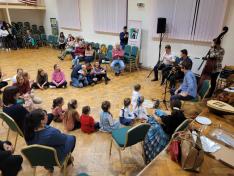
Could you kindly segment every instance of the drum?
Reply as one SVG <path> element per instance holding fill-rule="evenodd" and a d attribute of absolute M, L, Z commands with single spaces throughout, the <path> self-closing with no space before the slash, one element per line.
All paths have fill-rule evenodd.
<path fill-rule="evenodd" d="M 209 100 L 208 102 L 207 100 L 207 105 L 210 111 L 218 115 L 234 115 L 234 107 L 228 104 L 221 101 L 213 100 Z"/>

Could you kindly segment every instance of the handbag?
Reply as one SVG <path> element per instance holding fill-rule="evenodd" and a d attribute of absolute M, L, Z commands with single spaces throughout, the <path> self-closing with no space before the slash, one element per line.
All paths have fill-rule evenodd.
<path fill-rule="evenodd" d="M 199 133 L 196 134 L 196 141 L 194 141 L 192 134 L 189 130 L 185 133 L 181 135 L 180 134 L 181 146 L 181 165 L 184 170 L 187 170 L 199 172 L 204 159 L 204 151 L 203 151 Z"/>
<path fill-rule="evenodd" d="M 177 139 L 173 140 L 172 139 L 171 143 L 170 143 L 168 148 L 167 151 L 169 154 L 171 158 L 171 160 L 175 161 L 175 162 L 179 163 L 179 162 L 181 158 L 181 151 L 180 144 L 180 140 L 175 140 Z"/>

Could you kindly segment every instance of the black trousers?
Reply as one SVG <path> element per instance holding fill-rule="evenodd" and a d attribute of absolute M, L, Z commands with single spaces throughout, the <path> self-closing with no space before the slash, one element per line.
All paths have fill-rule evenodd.
<path fill-rule="evenodd" d="M 216 82 L 218 77 L 220 73 L 221 72 L 215 72 L 217 73 L 212 73 L 211 76 L 211 87 L 207 97 L 210 98 L 213 94 L 216 87 Z"/>
<path fill-rule="evenodd" d="M 1 81 L 0 84 L 0 89 L 8 85 L 9 84 L 5 81 Z"/>
<path fill-rule="evenodd" d="M 12 155 L 0 162 L 0 170 L 2 171 L 2 175 L 5 176 L 16 176 L 17 174 L 21 169 L 21 165 L 23 161 L 23 160 L 22 156 L 18 155 Z"/>
<path fill-rule="evenodd" d="M 34 82 L 31 87 L 34 89 L 39 89 L 39 88 L 36 82 Z M 48 81 L 43 87 L 46 88 L 48 88 L 50 84 Z"/>
<path fill-rule="evenodd" d="M 169 78 L 170 85 L 169 86 L 170 88 L 174 88 L 176 85 L 176 80 L 182 80 L 184 77 L 184 73 L 181 71 L 177 71 L 173 74 L 171 74 L 171 76 Z"/>
<path fill-rule="evenodd" d="M 171 65 L 167 65 L 162 63 L 161 65 L 157 64 L 155 65 L 154 70 L 154 77 L 157 81 L 158 79 L 158 70 L 162 70 L 162 82 L 160 83 L 164 83 L 165 80 L 169 74 L 169 72 L 172 68 L 172 66 Z"/>
<path fill-rule="evenodd" d="M 96 75 L 96 79 L 97 77 L 98 81 L 101 81 L 103 77 L 106 81 L 108 79 L 107 74 L 107 73 L 104 74 L 100 74 Z"/>
<path fill-rule="evenodd" d="M 7 49 L 11 48 L 11 41 L 9 37 L 7 36 L 2 38 L 3 46 L 3 47 Z"/>

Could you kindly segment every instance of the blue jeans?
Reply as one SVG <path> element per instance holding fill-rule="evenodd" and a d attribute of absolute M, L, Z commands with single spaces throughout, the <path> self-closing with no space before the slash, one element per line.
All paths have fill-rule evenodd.
<path fill-rule="evenodd" d="M 124 71 L 125 65 L 124 63 L 123 60 L 113 60 L 111 64 L 111 68 L 113 69 L 115 73 L 120 73 L 123 69 Z"/>
<path fill-rule="evenodd" d="M 94 59 L 94 57 L 92 56 L 85 56 L 85 63 L 89 63 L 93 61 Z"/>
<path fill-rule="evenodd" d="M 179 93 L 182 91 L 180 90 L 179 89 L 178 94 L 175 94 L 175 88 L 172 88 L 170 91 L 171 94 L 170 101 L 177 99 L 181 100 L 186 101 L 194 99 L 194 97 L 190 95 L 184 96 L 179 95 Z"/>
<path fill-rule="evenodd" d="M 80 88 L 84 87 L 88 85 L 88 82 L 86 77 L 79 76 L 79 78 L 75 78 L 73 77 L 71 78 L 72 82 L 72 86 L 75 87 Z"/>
<path fill-rule="evenodd" d="M 80 60 L 79 61 L 79 56 L 75 56 L 75 57 L 72 61 L 72 65 L 74 66 L 78 65 Z"/>

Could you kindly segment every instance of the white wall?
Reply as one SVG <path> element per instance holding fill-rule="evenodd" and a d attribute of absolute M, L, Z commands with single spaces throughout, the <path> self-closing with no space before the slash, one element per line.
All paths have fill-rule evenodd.
<path fill-rule="evenodd" d="M 58 19 L 57 5 L 57 1 L 55 0 L 46 0 L 44 1 L 46 8 L 46 12 L 44 16 L 44 26 L 46 34 L 50 34 L 52 33 L 51 29 L 50 18 L 54 18 Z"/>
<path fill-rule="evenodd" d="M 12 22 L 28 22 L 26 21 L 30 22 L 31 26 L 33 24 L 39 25 L 37 26 L 42 25 L 43 25 L 44 21 L 44 19 L 45 11 L 43 10 L 37 10 L 21 9 L 9 9 L 9 11 L 10 17 Z"/>
<path fill-rule="evenodd" d="M 148 67 L 153 67 L 157 61 L 158 57 L 158 48 L 159 42 L 152 39 L 152 26 L 151 24 L 152 0 L 129 0 L 128 7 L 128 20 L 138 20 L 142 21 L 142 48 L 141 59 L 143 66 Z M 119 38 L 118 35 L 105 34 L 101 34 L 94 32 L 93 27 L 93 20 L 96 20 L 93 16 L 92 4 L 92 0 L 80 0 L 80 7 L 81 27 L 81 31 L 75 31 L 60 29 L 66 34 L 71 33 L 77 36 L 81 35 L 88 41 L 93 41 L 101 43 L 112 44 L 119 42 Z M 224 64 L 230 64 L 234 65 L 234 59 L 231 58 L 234 54 L 233 40 L 234 36 L 234 0 L 228 0 L 232 2 L 230 2 L 229 7 L 225 24 L 230 27 L 230 30 L 226 36 L 223 43 L 223 47 L 225 48 L 226 52 L 224 59 Z M 206 54 L 209 48 L 208 44 L 193 42 L 171 41 L 163 41 L 162 46 L 163 49 L 165 45 L 170 43 L 174 52 L 178 55 L 180 54 L 180 50 L 186 48 L 188 51 L 190 56 L 202 57 Z M 56 6 L 56 0 L 45 0 L 46 8 L 46 13 L 44 23 L 47 33 L 51 33 L 49 21 L 49 18 L 52 17 L 58 18 L 58 12 L 55 12 Z M 140 2 L 145 4 L 145 8 L 138 8 L 136 4 Z"/>
<path fill-rule="evenodd" d="M 225 54 L 224 58 L 223 65 L 234 65 L 234 0 L 229 0 L 229 2 L 226 16 L 225 25 L 227 25 L 229 27 L 229 31 L 228 32 L 225 36 L 223 40 L 223 41 L 222 45 L 225 50 Z"/>

